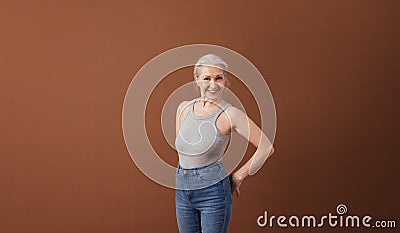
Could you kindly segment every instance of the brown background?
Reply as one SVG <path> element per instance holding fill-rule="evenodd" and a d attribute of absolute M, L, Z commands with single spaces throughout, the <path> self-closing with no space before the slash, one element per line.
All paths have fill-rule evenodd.
<path fill-rule="evenodd" d="M 121 126 L 122 106 L 125 93 L 134 75 L 145 63 L 158 54 L 174 47 L 194 43 L 216 44 L 235 50 L 250 59 L 266 78 L 276 103 L 278 124 L 274 155 L 258 174 L 244 181 L 241 197 L 234 197 L 230 232 L 271 232 L 350 231 L 363 232 L 368 229 L 325 228 L 320 229 L 278 228 L 259 228 L 254 220 L 266 210 L 273 215 L 324 215 L 334 213 L 337 204 L 347 204 L 349 214 L 370 215 L 377 219 L 395 219 L 400 224 L 398 156 L 399 109 L 398 100 L 400 42 L 399 1 L 316 1 L 37 1 L 0 1 L 0 91 L 1 95 L 0 178 L 0 232 L 97 232 L 177 232 L 174 204 L 174 190 L 165 188 L 149 180 L 136 168 L 125 147 Z"/>

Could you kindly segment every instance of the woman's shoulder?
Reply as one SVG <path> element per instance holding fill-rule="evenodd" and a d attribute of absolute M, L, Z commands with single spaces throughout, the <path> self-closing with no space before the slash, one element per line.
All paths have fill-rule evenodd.
<path fill-rule="evenodd" d="M 228 115 L 229 118 L 233 119 L 237 118 L 241 118 L 247 115 L 246 114 L 246 113 L 240 109 L 232 105 L 228 104 L 228 106 L 225 110 L 224 112 Z"/>
<path fill-rule="evenodd" d="M 178 106 L 177 111 L 180 112 L 192 103 L 194 100 L 185 100 L 181 102 Z"/>
<path fill-rule="evenodd" d="M 234 106 L 229 103 L 225 102 L 226 107 L 225 111 L 229 114 L 239 114 L 244 112 L 240 109 Z"/>

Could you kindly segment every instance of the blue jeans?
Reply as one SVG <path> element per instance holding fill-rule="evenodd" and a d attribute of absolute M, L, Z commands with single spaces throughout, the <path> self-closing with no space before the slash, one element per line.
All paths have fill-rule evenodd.
<path fill-rule="evenodd" d="M 180 233 L 226 233 L 230 220 L 232 208 L 232 200 L 230 180 L 221 160 L 213 164 L 198 168 L 188 169 L 183 169 L 179 164 L 177 169 L 176 176 L 177 187 L 175 196 L 176 208 L 176 214 L 178 226 Z"/>

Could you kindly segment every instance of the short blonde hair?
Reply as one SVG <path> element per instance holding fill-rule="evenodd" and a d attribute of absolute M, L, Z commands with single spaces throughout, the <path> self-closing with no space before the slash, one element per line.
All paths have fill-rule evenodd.
<path fill-rule="evenodd" d="M 202 56 L 196 63 L 194 69 L 194 75 L 197 76 L 199 75 L 199 71 L 202 66 L 208 66 L 220 68 L 222 71 L 223 69 L 224 74 L 226 74 L 228 66 L 220 57 L 214 54 L 209 54 Z"/>

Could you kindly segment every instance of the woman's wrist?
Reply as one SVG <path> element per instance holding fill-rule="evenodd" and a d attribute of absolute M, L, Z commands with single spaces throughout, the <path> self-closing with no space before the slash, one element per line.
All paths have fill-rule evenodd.
<path fill-rule="evenodd" d="M 234 175 L 234 177 L 235 175 L 238 179 L 243 180 L 248 176 L 249 176 L 249 172 L 248 169 L 242 169 L 245 167 L 242 167 L 242 168 L 235 172 Z"/>

